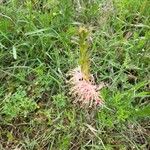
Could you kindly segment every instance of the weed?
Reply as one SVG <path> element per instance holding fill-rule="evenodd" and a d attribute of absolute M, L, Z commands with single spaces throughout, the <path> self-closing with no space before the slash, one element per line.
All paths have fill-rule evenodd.
<path fill-rule="evenodd" d="M 55 105 L 59 108 L 65 108 L 67 104 L 67 100 L 68 98 L 63 94 L 65 93 L 62 93 L 60 94 L 55 95 L 51 98 L 53 98 L 53 101 Z"/>
<path fill-rule="evenodd" d="M 0 0 L 0 149 L 9 150 L 18 149 L 25 150 L 70 149 L 92 149 L 96 150 L 105 149 L 128 149 L 145 150 L 150 149 L 149 142 L 149 98 L 150 82 L 149 84 L 150 69 L 149 65 L 150 59 L 150 31 L 150 5 L 149 0 L 49 0 L 26 0 L 22 1 L 14 0 Z M 105 101 L 102 108 L 90 109 L 81 109 L 77 106 L 73 105 L 65 84 L 66 73 L 78 64 L 79 51 L 78 50 L 79 44 L 77 34 L 77 30 L 80 26 L 85 26 L 91 31 L 90 36 L 90 41 L 86 41 L 89 46 L 90 60 L 90 73 L 94 75 L 96 84 L 103 81 L 108 83 L 108 87 L 103 88 L 100 93 Z"/>
<path fill-rule="evenodd" d="M 12 121 L 11 120 L 20 116 L 27 117 L 28 113 L 35 110 L 37 108 L 38 108 L 37 104 L 32 100 L 27 97 L 26 92 L 22 89 L 24 88 L 20 87 L 18 88 L 17 88 L 15 93 L 7 95 L 5 98 L 4 105 L 3 103 L 1 114 L 4 118 L 4 120 L 8 121 Z"/>

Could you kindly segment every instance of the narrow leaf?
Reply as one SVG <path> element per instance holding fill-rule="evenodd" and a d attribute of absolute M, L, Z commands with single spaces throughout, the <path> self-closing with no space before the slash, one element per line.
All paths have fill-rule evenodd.
<path fill-rule="evenodd" d="M 17 47 L 13 46 L 13 55 L 14 59 L 17 59 L 17 55 L 16 48 Z"/>
<path fill-rule="evenodd" d="M 149 105 L 147 106 L 146 106 L 143 108 L 136 111 L 135 111 L 133 116 L 142 117 L 150 117 L 150 105 Z"/>

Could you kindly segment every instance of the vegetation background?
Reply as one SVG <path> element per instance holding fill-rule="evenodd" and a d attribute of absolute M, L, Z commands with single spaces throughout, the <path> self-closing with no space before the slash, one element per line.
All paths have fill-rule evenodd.
<path fill-rule="evenodd" d="M 150 149 L 150 128 L 149 123 L 150 107 L 149 103 L 150 97 L 150 13 L 150 0 L 0 0 L 0 149 L 3 150 L 99 150 L 146 150 Z M 66 73 L 78 65 L 78 58 L 79 56 L 77 38 L 78 40 L 77 31 L 79 26 L 86 26 L 91 32 L 90 42 L 91 66 L 91 71 L 98 83 L 102 81 L 107 82 L 109 86 L 100 91 L 105 101 L 106 107 L 94 109 L 83 109 L 72 104 L 72 100 L 68 94 L 68 88 L 65 82 Z"/>

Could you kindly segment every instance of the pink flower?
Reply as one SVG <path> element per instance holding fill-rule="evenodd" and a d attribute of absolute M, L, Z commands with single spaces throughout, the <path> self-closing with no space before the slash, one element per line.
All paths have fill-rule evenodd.
<path fill-rule="evenodd" d="M 77 68 L 76 68 L 69 73 L 69 74 L 71 77 L 69 81 L 69 82 L 71 86 L 70 93 L 73 97 L 74 99 L 74 103 L 80 103 L 82 107 L 83 106 L 87 106 L 92 107 L 93 105 L 95 106 L 99 105 L 103 105 L 103 101 L 99 93 L 99 90 L 104 86 L 103 82 L 100 86 L 95 85 L 94 80 L 94 79 L 92 76 L 91 79 L 93 79 L 93 81 L 88 81 L 84 79 L 84 75 L 81 71 L 81 68 L 79 67 Z"/>

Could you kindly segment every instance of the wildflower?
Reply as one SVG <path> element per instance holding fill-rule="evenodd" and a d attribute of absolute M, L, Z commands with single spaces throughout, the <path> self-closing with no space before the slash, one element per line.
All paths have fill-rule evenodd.
<path fill-rule="evenodd" d="M 69 83 L 71 87 L 70 89 L 70 93 L 72 96 L 74 100 L 74 103 L 80 103 L 82 107 L 83 106 L 88 106 L 90 107 L 99 105 L 99 106 L 103 105 L 103 101 L 101 96 L 99 95 L 99 91 L 104 85 L 103 83 L 98 86 L 95 84 L 94 79 L 90 73 L 90 63 L 87 39 L 88 34 L 88 30 L 86 28 L 82 27 L 80 27 L 79 30 L 79 48 L 80 52 L 79 61 L 79 67 L 76 68 L 69 72 L 69 74 L 70 78 Z"/>

